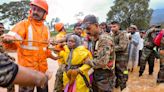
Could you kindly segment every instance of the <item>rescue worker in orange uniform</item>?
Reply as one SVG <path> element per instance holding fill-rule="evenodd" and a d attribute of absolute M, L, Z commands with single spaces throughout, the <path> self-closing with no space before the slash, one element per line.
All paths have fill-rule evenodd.
<path fill-rule="evenodd" d="M 66 29 L 64 28 L 64 24 L 62 23 L 58 23 L 54 25 L 55 32 L 56 31 L 59 33 L 54 37 L 54 41 L 57 42 L 57 46 L 56 44 L 54 48 L 55 50 L 55 51 L 59 52 L 59 51 L 63 50 L 63 46 L 62 43 L 58 42 L 59 40 L 63 39 L 66 35 Z"/>
<path fill-rule="evenodd" d="M 17 50 L 18 58 L 18 64 L 25 67 L 38 71 L 43 72 L 41 73 L 46 73 L 46 72 L 48 68 L 47 61 L 46 59 L 48 58 L 57 59 L 51 53 L 50 49 L 49 51 L 48 49 L 50 34 L 48 27 L 45 26 L 43 22 L 44 22 L 48 13 L 48 5 L 46 1 L 44 0 L 33 0 L 30 4 L 30 12 L 28 19 L 21 21 L 15 25 L 15 27 L 6 35 L 2 38 L 7 41 L 5 42 L 11 42 L 4 45 L 8 49 L 12 48 Z M 19 86 L 19 92 L 32 92 L 34 89 L 34 87 L 31 87 Z M 48 92 L 48 84 L 47 82 L 47 86 L 43 88 L 39 87 L 37 87 L 37 92 Z M 13 41 L 13 40 L 17 40 L 18 41 Z"/>
<path fill-rule="evenodd" d="M 62 42 L 59 41 L 65 39 L 66 33 L 66 29 L 64 28 L 64 24 L 62 23 L 56 23 L 54 26 L 55 31 L 59 32 L 58 33 L 54 38 L 54 41 L 57 43 L 54 47 L 54 48 L 58 55 L 60 51 L 64 50 L 63 46 L 65 42 L 66 41 Z M 55 92 L 62 92 L 63 90 L 63 81 L 62 81 L 64 69 L 64 65 L 60 63 L 62 62 L 59 62 L 62 60 L 57 60 L 59 65 L 59 67 L 57 71 L 56 76 L 55 82 L 54 89 Z"/>
<path fill-rule="evenodd" d="M 55 40 L 58 40 L 62 38 L 66 35 L 66 29 L 64 28 L 64 24 L 62 23 L 58 23 L 54 25 L 55 32 L 56 30 L 58 33 L 55 37 L 54 41 Z"/>
<path fill-rule="evenodd" d="M 26 68 L 16 64 L 15 62 L 15 58 L 13 57 L 12 57 L 6 53 L 4 48 L 3 47 L 3 39 L 2 35 L 4 34 L 4 30 L 5 30 L 3 23 L 0 23 L 0 67 L 1 65 L 0 69 L 1 73 L 0 71 L 0 86 L 3 87 L 7 87 L 7 92 L 15 92 L 14 85 L 12 84 L 17 84 L 25 86 L 30 86 L 34 85 L 39 86 L 41 87 L 46 86 L 47 82 L 48 82 L 48 78 L 49 76 L 42 73 L 41 72 L 29 69 Z M 27 77 L 29 78 L 26 78 Z"/>

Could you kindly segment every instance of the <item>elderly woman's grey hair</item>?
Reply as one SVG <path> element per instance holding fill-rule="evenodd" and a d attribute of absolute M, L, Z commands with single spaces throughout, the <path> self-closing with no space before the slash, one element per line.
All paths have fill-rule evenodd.
<path fill-rule="evenodd" d="M 72 34 L 71 34 L 67 36 L 66 41 L 68 41 L 68 39 L 72 37 L 75 41 L 75 47 L 79 47 L 78 46 L 82 45 L 82 42 L 79 36 Z"/>

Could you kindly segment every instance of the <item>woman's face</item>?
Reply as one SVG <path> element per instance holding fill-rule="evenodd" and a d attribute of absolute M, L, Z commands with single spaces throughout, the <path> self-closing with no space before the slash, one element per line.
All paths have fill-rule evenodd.
<path fill-rule="evenodd" d="M 73 37 L 69 37 L 67 41 L 67 44 L 70 49 L 74 49 L 76 46 L 75 39 Z"/>

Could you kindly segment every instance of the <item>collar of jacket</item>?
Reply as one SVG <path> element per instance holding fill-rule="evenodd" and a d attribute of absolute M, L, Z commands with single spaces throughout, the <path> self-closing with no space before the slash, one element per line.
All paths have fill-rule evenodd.
<path fill-rule="evenodd" d="M 118 31 L 114 33 L 114 36 L 118 35 L 121 31 L 119 29 Z"/>

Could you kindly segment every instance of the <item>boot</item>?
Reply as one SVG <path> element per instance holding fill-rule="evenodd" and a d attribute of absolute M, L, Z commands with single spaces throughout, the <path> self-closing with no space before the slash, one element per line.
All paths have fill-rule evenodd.
<path fill-rule="evenodd" d="M 143 76 L 142 75 L 142 73 L 139 73 L 139 77 Z"/>
<path fill-rule="evenodd" d="M 149 72 L 149 75 L 152 75 L 153 73 L 154 72 Z"/>

